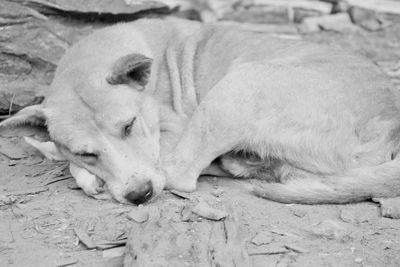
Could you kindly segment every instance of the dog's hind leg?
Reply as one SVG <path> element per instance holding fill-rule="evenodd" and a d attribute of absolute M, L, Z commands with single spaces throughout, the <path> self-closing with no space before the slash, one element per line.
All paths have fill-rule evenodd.
<path fill-rule="evenodd" d="M 281 165 L 281 161 L 273 158 L 260 158 L 257 154 L 253 153 L 244 152 L 240 151 L 241 152 L 234 152 L 228 153 L 220 157 L 219 161 L 222 169 L 226 171 L 235 177 L 240 178 L 256 178 L 261 179 L 265 181 L 272 182 L 279 182 L 278 177 L 272 171 Z"/>

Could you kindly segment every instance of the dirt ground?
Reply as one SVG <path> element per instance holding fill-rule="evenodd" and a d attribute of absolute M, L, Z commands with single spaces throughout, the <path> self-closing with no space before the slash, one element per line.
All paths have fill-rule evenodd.
<path fill-rule="evenodd" d="M 138 222 L 129 214 L 155 208 L 160 212 L 161 220 L 170 224 L 187 237 L 196 236 L 201 239 L 204 229 L 196 233 L 197 225 L 212 225 L 221 223 L 194 216 L 183 219 L 182 209 L 202 201 L 227 212 L 235 218 L 238 232 L 243 240 L 253 266 L 400 266 L 400 221 L 383 217 L 378 203 L 369 202 L 347 205 L 286 205 L 257 198 L 248 192 L 245 185 L 257 181 L 244 181 L 222 178 L 205 177 L 201 180 L 198 191 L 185 198 L 166 192 L 152 202 L 142 207 L 123 205 L 110 200 L 97 200 L 89 197 L 76 187 L 66 168 L 66 163 L 48 161 L 22 140 L 21 136 L 38 134 L 28 129 L 0 131 L 0 266 L 122 266 L 124 258 L 124 247 L 132 225 L 136 230 Z M 396 24 L 376 32 L 368 32 L 360 29 L 350 32 L 319 32 L 300 36 L 286 27 L 280 26 L 269 31 L 290 38 L 303 38 L 356 50 L 375 61 L 389 75 L 400 90 L 400 26 Z M 204 266 L 203 251 L 193 250 L 187 255 L 157 255 L 161 258 L 178 256 L 181 266 Z M 150 237 L 154 235 L 153 231 L 139 233 L 142 242 L 146 235 Z M 85 243 L 85 237 L 91 239 Z"/>

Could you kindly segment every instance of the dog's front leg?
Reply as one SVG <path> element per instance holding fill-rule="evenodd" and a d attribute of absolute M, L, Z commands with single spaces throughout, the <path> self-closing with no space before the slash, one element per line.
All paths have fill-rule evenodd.
<path fill-rule="evenodd" d="M 228 77 L 220 81 L 207 95 L 200 104 L 189 121 L 176 147 L 168 154 L 163 157 L 163 168 L 167 177 L 167 181 L 166 188 L 171 188 L 184 191 L 193 191 L 196 186 L 196 182 L 202 170 L 206 168 L 213 160 L 222 154 L 231 150 L 242 141 L 246 134 L 247 118 L 252 115 L 245 112 L 251 112 L 252 108 L 247 107 L 251 104 L 251 92 L 241 93 L 240 86 L 245 86 L 241 82 L 236 82 Z"/>

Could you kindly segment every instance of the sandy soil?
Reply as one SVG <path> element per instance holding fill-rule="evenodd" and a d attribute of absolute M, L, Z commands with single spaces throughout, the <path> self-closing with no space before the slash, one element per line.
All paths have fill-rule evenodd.
<path fill-rule="evenodd" d="M 249 193 L 243 184 L 255 182 L 207 177 L 201 180 L 198 191 L 185 198 L 166 192 L 151 203 L 141 207 L 122 205 L 109 200 L 97 200 L 89 197 L 76 187 L 63 162 L 50 162 L 24 143 L 20 136 L 39 134 L 26 129 L 15 131 L 1 131 L 0 136 L 0 266 L 122 266 L 124 249 L 127 237 L 131 235 L 130 250 L 136 237 L 138 244 L 150 244 L 147 240 L 156 239 L 160 229 L 135 222 L 135 215 L 143 211 L 152 213 L 156 209 L 159 213 L 159 226 L 165 223 L 174 228 L 176 232 L 194 244 L 192 248 L 179 254 L 161 255 L 156 252 L 175 252 L 186 243 L 171 241 L 159 246 L 153 244 L 153 252 L 142 247 L 142 255 L 152 255 L 161 266 L 170 259 L 179 259 L 180 266 L 202 266 L 211 262 L 210 255 L 200 248 L 210 247 L 210 240 L 214 239 L 212 228 L 222 223 L 204 219 L 194 214 L 184 215 L 186 207 L 192 208 L 200 201 L 226 212 L 235 220 L 234 226 L 249 255 L 247 259 L 255 266 L 400 266 L 400 224 L 398 220 L 382 217 L 379 205 L 372 202 L 344 205 L 322 205 L 318 206 L 296 205 L 286 205 L 257 198 Z M 343 46 L 363 53 L 379 64 L 392 78 L 396 84 L 400 86 L 400 27 L 395 25 L 382 31 L 371 33 L 363 31 L 345 33 L 319 32 L 302 38 Z M 231 266 L 227 260 L 223 265 Z M 151 216 L 143 220 L 152 220 Z M 128 234 L 132 226 L 133 232 Z M 234 256 L 228 255 L 226 260 Z"/>

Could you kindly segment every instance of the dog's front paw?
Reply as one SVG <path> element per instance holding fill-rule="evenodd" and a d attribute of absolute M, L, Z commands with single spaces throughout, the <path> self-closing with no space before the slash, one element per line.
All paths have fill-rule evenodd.
<path fill-rule="evenodd" d="M 104 182 L 101 180 L 95 175 L 86 170 L 86 169 L 78 167 L 78 166 L 72 163 L 70 163 L 69 167 L 71 175 L 74 177 L 77 185 L 79 187 L 88 195 L 90 196 L 97 195 L 104 192 Z"/>
<path fill-rule="evenodd" d="M 185 162 L 178 158 L 178 159 L 172 154 L 165 156 L 161 162 L 162 170 L 164 174 L 166 181 L 165 189 L 171 190 L 172 189 L 185 192 L 193 192 L 196 188 L 197 180 L 199 176 L 200 172 L 195 171 L 194 165 L 189 165 Z"/>
<path fill-rule="evenodd" d="M 185 174 L 181 175 L 176 172 L 173 168 L 169 167 L 164 169 L 164 173 L 166 178 L 166 182 L 165 189 L 170 190 L 176 190 L 184 192 L 192 192 L 196 189 L 197 179 Z"/>
<path fill-rule="evenodd" d="M 170 190 L 175 190 L 185 192 L 191 192 L 195 191 L 196 187 L 196 182 L 189 183 L 183 179 L 167 179 L 167 183 L 166 184 L 165 189 Z"/>

